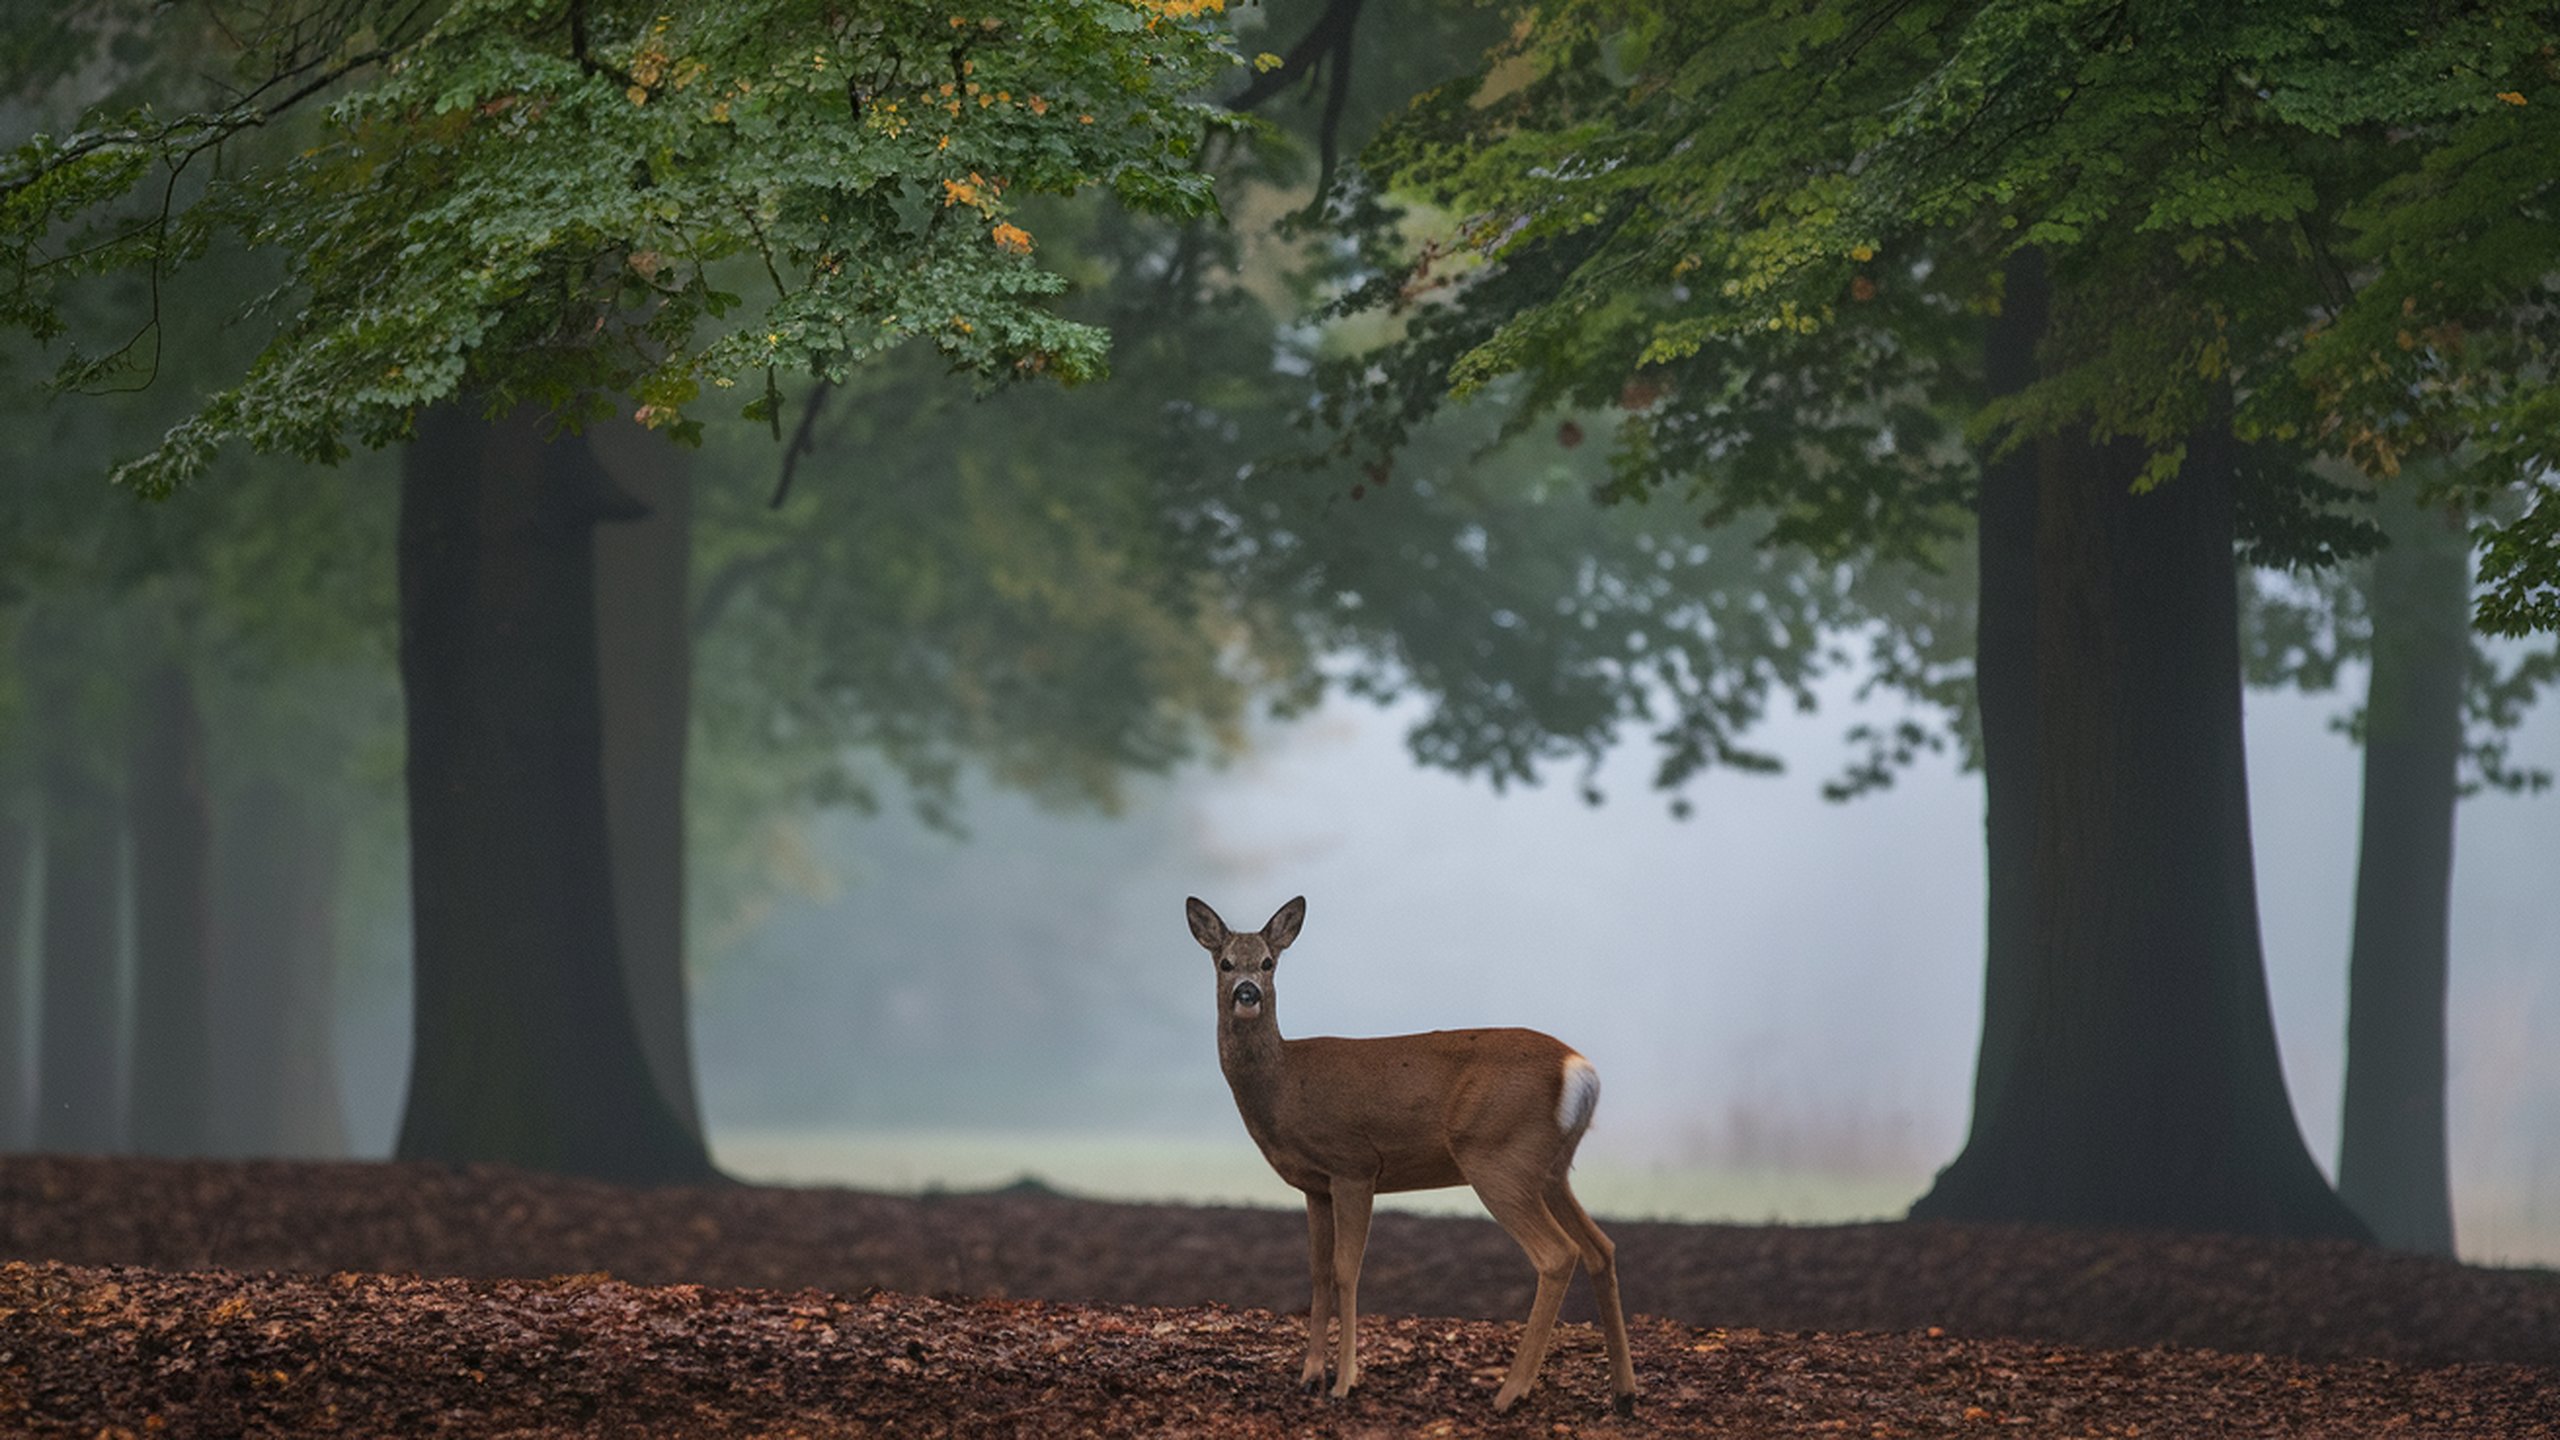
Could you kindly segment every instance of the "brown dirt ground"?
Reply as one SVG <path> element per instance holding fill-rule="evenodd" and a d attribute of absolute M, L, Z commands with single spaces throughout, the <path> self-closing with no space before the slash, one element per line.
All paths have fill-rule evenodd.
<path fill-rule="evenodd" d="M 1380 1215 L 1362 1284 L 1363 1393 L 1342 1404 L 1295 1393 L 1306 1293 L 1303 1217 L 1291 1212 L 1094 1203 L 1031 1190 L 924 1198 L 743 1186 L 635 1190 L 483 1167 L 0 1157 L 0 1387 L 0 1433 L 42 1435 L 1407 1435 L 2560 1436 L 2560 1275 L 2469 1267 L 2341 1245 L 1943 1225 L 1744 1227 L 1607 1222 L 1623 1263 L 1643 1406 L 1631 1423 L 1608 1416 L 1600 1341 L 1586 1324 L 1564 1326 L 1536 1391 L 1506 1418 L 1488 1404 L 1534 1285 L 1524 1259 L 1491 1222 Z M 1567 1318 L 1590 1313 L 1578 1286 Z"/>

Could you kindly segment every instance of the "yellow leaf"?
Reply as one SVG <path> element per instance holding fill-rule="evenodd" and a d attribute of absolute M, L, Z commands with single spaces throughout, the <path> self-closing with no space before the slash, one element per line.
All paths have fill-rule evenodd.
<path fill-rule="evenodd" d="M 2495 98 L 2509 105 L 2521 107 L 2528 103 L 2526 97 L 2519 92 L 2510 91 L 2496 93 Z"/>

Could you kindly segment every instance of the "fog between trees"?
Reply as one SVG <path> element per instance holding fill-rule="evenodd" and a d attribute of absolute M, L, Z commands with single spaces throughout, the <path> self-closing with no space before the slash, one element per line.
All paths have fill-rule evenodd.
<path fill-rule="evenodd" d="M 2184 153 L 2175 106 L 2124 112 L 2104 95 L 2162 94 L 2205 105 L 2179 64 L 2077 34 L 1969 25 L 1942 60 L 2012 79 L 2072 65 L 2166 67 L 1982 150 L 1982 117 L 1930 86 L 1917 50 L 1742 17 L 1597 37 L 1582 10 L 1515 37 L 1532 83 L 1452 88 L 1413 112 L 1315 212 L 1277 217 L 1338 171 L 1341 135 L 1292 112 L 1290 143 L 1232 144 L 1183 88 L 1222 73 L 1188 8 L 1148 38 L 1035 4 L 943 30 L 830 32 L 835 77 L 773 83 L 763 30 L 733 18 L 393 35 L 416 48 L 287 164 L 221 117 L 247 167 L 200 194 L 240 244 L 145 219 L 120 245 L 155 265 L 191 262 L 164 327 L 124 280 L 64 286 L 61 229 L 116 214 L 132 178 L 106 161 L 168 140 L 34 142 L 17 163 L 57 182 L 12 232 L 19 324 L 85 344 L 75 389 L 167 372 L 137 398 L 46 397 L 21 346 L 9 540 L 13 1144 L 244 1151 L 384 1144 L 385 1076 L 398 1074 L 402 1154 L 675 1179 L 705 1173 L 726 1125 L 1198 1127 L 1196 996 L 1169 916 L 1185 890 L 1235 913 L 1306 891 L 1310 943 L 1294 954 L 1291 1027 L 1531 1022 L 1568 1035 L 1612 1077 L 1596 1156 L 1884 1176 L 1955 1216 L 2361 1234 L 2441 1249 L 2445 1229 L 2333 1196 L 2351 755 L 2320 718 L 2354 702 L 2406 607 L 2358 559 L 2380 532 L 2361 508 L 2372 483 L 2481 518 L 2495 623 L 2537 625 L 2548 480 L 2502 376 L 2531 369 L 2541 314 L 2444 256 L 2497 206 L 2426 210 L 2431 169 L 2506 143 L 2546 112 L 2429 86 L 2325 90 L 2311 82 L 2384 41 L 2343 32 L 2315 54 L 2182 14 L 2201 51 L 2270 67 L 2231 167 L 2049 186 L 2057 158 Z M 2523 875 L 2549 850 L 2530 801 L 2462 808 L 2447 1034 L 2458 1194 L 2549 1193 L 2550 1084 L 2529 1056 L 2554 1003 L 2519 936 L 2550 934 Z M 1250 19 L 1271 28 L 1273 100 L 1324 54 L 1359 117 L 1462 70 L 1491 37 L 1435 9 L 1385 47 L 1355 2 Z M 706 443 L 679 484 L 688 533 L 651 562 L 590 570 L 601 537 L 636 525 L 676 453 L 631 421 Z M 1764 207 L 1750 227 L 1667 197 L 1791 195 L 1803 172 L 1874 142 L 1876 161 L 1837 205 Z M 2549 666 L 2536 641 L 2470 669 L 2475 745 L 2513 724 Z M 2412 420 L 2353 346 L 2414 316 L 2381 368 L 2429 362 L 2479 381 Z M 2364 202 L 2316 214 L 2339 231 L 2290 261 L 2260 241 L 2299 220 L 2251 163 Z M 2394 75 L 2539 64 L 2493 28 L 2391 55 Z M 2227 585 L 2233 546 L 2351 578 L 2240 608 Z M 1048 100 L 1118 74 L 1124 44 L 1150 49 L 1154 76 L 1110 125 Z M 1687 26 L 1820 63 L 1693 76 Z M 401 217 L 484 215 L 487 250 L 382 246 Z M 840 129 L 856 174 L 720 164 Z M 891 116 L 942 109 L 908 51 L 950 63 L 956 121 L 940 146 Z M 290 281 L 277 340 L 226 326 L 225 296 Z M 184 47 L 120 51 L 81 75 L 148 89 Z M 395 461 L 313 471 L 216 441 L 328 459 L 349 440 L 398 443 Z M 2338 681 L 2344 699 L 2265 698 L 2237 714 L 2240 665 L 2269 683 Z M 100 500 L 94 477 L 166 433 L 126 480 L 172 498 Z M 2329 271 L 2350 255 L 2372 273 L 2296 336 Z M 555 225 L 551 164 L 598 199 L 582 228 Z M 1086 380 L 986 399 L 941 373 Z M 1029 195 L 1109 180 L 1150 215 Z M 684 1070 L 682 991 L 698 991 L 700 1118 Z M 740 419 L 704 419 L 702 395 L 760 378 Z M 1880 142 L 1868 92 L 1919 88 Z M 2286 147 L 2388 120 L 2389 144 Z M 1416 758 L 1502 793 L 1381 761 L 1406 731 Z M 643 756 L 608 748 L 644 728 L 690 736 Z M 2200 249 L 2119 221 L 2148 204 Z M 1665 118 L 1659 97 L 1707 85 L 1715 105 Z M 1613 162 L 1557 170 L 1558 132 Z M 2527 730 L 2489 771 L 2545 766 Z M 2428 1178 L 2424 1133 L 2383 1163 Z M 743 325 L 759 250 L 776 293 Z M 1870 677 L 1880 722 L 1842 746 Z M 1004 792 L 1118 819 L 1030 815 Z M 2519 351 L 2456 342 L 2511 320 Z M 380 126 L 409 135 L 396 164 L 366 149 Z M 1199 223 L 1213 183 L 1241 228 Z M 1883 794 L 1826 807 L 1824 778 Z M 1781 136 L 1752 121 L 1773 105 L 1803 123 Z"/>

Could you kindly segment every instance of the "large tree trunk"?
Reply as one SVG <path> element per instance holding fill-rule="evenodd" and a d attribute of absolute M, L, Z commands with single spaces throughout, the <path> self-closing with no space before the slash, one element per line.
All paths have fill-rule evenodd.
<path fill-rule="evenodd" d="M 635 513 L 581 442 L 544 443 L 538 417 L 524 411 L 493 425 L 450 405 L 427 412 L 404 461 L 399 545 L 402 674 L 406 701 L 416 988 L 412 1079 L 398 1147 L 402 1158 L 495 1161 L 631 1181 L 694 1179 L 712 1174 L 706 1151 L 663 1101 L 635 1029 L 617 938 L 602 774 L 593 541 L 596 524 Z"/>
<path fill-rule="evenodd" d="M 171 658 L 153 665 L 140 686 L 126 806 L 132 850 L 135 984 L 130 1076 L 131 1139 L 138 1152 L 159 1155 L 198 1155 L 209 1149 L 210 803 L 206 784 L 204 736 L 192 678 L 181 663 Z"/>
<path fill-rule="evenodd" d="M 35 1145 L 51 1152 L 115 1153 L 123 1148 L 121 907 L 123 862 L 120 807 L 107 775 L 104 714 L 90 627 L 73 618 L 48 613 L 30 618 L 27 672 L 35 702 L 44 838 Z"/>
<path fill-rule="evenodd" d="M 216 1093 L 220 1098 L 214 1136 L 220 1150 L 230 1154 L 324 1158 L 344 1155 L 348 1150 L 335 1037 L 334 981 L 338 964 L 337 906 L 340 858 L 339 821 L 282 781 L 264 777 L 248 784 L 222 809 L 216 909 Z"/>
<path fill-rule="evenodd" d="M 645 516 L 603 526 L 596 532 L 597 608 L 607 810 L 613 859 L 615 905 L 627 983 L 643 1049 L 664 1101 L 693 1136 L 703 1136 L 692 1058 L 685 964 L 685 789 L 691 689 L 690 558 L 692 536 L 689 475 L 684 453 L 662 436 L 633 424 L 617 423 L 588 432 L 596 457 L 621 488 L 647 510 Z"/>
<path fill-rule="evenodd" d="M 0 799 L 0 1150 L 23 1150 L 32 1136 L 31 1122 L 34 1087 L 33 1047 L 29 1024 L 33 989 L 24 939 L 36 835 L 27 816 Z"/>
<path fill-rule="evenodd" d="M 2231 446 L 2222 426 L 2198 432 L 2181 475 L 2148 494 L 2133 494 L 2142 448 L 2063 438 L 2038 443 L 2034 822 L 2028 950 L 2006 982 L 2016 987 L 2009 1056 L 1966 1147 L 1911 1212 L 1921 1217 L 2152 1227 L 2250 1234 L 2360 1236 L 2366 1232 L 2323 1181 L 2294 1124 L 2276 1049 L 2257 925 L 2241 723 Z"/>
<path fill-rule="evenodd" d="M 1984 467 L 1978 498 L 1976 679 L 1984 761 L 1987 879 L 1985 984 L 1973 1114 L 1977 1128 L 1995 1108 L 2019 1048 L 2029 987 L 2033 909 L 2029 880 L 2034 821 L 2036 732 L 2035 597 L 2037 448 L 2026 443 Z M 2037 375 L 2036 349 L 2050 315 L 2049 291 L 2041 252 L 2027 250 L 2012 260 L 2002 308 L 1986 336 L 1985 377 L 1989 394 L 2002 397 L 2025 389 Z"/>
<path fill-rule="evenodd" d="M 2338 1189 L 2342 1199 L 2391 1247 L 2443 1255 L 2454 1252 L 2446 1132 L 2446 1009 L 2450 888 L 2470 625 L 2471 565 L 2467 529 L 2460 514 L 2420 508 L 2394 490 L 2380 504 L 2389 544 L 2376 558 L 2372 584 L 2373 652 L 2366 711 L 2362 828 L 2349 977 L 2347 1049 Z"/>

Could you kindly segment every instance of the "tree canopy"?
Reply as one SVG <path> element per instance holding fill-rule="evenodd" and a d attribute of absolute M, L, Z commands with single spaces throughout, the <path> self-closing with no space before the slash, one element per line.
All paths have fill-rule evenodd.
<path fill-rule="evenodd" d="M 49 339 L 66 329 L 65 296 L 83 275 L 140 271 L 157 286 L 226 232 L 287 257 L 285 283 L 255 300 L 275 329 L 255 360 L 119 474 L 147 493 L 183 484 L 228 440 L 318 460 L 405 437 L 420 406 L 468 393 L 494 412 L 530 400 L 577 420 L 616 393 L 635 397 L 642 421 L 690 434 L 703 392 L 743 388 L 748 413 L 772 416 L 786 373 L 840 379 L 858 362 L 912 337 L 930 340 L 954 367 L 982 375 L 1098 373 L 1105 337 L 1044 308 L 1064 283 L 1014 216 L 1019 194 L 1105 187 L 1138 208 L 1198 214 L 1213 201 L 1191 152 L 1223 114 L 1191 99 L 1231 61 L 1214 26 L 1223 0 L 1008 0 L 969 9 L 910 2 L 852 10 L 800 0 L 683 10 L 574 0 L 555 6 L 467 0 L 447 7 L 358 5 L 247 13 L 209 35 L 212 54 L 231 42 L 232 73 L 199 82 L 200 108 L 148 103 L 21 144 L 0 173 L 0 318 Z M 73 349 L 57 378 L 92 384 L 148 353 L 149 328 L 116 344 Z M 298 104 L 322 92 L 339 96 L 291 151 L 277 134 Z"/>
<path fill-rule="evenodd" d="M 2436 486 L 2492 517 L 2480 623 L 2507 632 L 2560 626 L 2548 362 L 2560 330 L 2549 165 L 2560 86 L 2548 6 L 2488 2 L 2407 9 L 2305 1 L 2276 6 L 1931 3 L 1778 7 L 1581 0 L 1528 13 L 1481 73 L 1426 98 L 1371 156 L 1379 175 L 1461 218 L 1416 264 L 1386 267 L 1352 303 L 1415 309 L 1397 354 L 1337 387 L 1344 416 L 1387 444 L 1416 411 L 1514 372 L 1549 402 L 1628 403 L 1616 448 L 1622 489 L 1694 484 L 1716 508 L 1771 507 L 1782 538 L 1895 551 L 1939 531 L 1970 466 L 1948 448 L 1956 423 L 2009 439 L 2071 427 L 2148 446 L 2147 484 L 2174 475 L 2194 426 L 2224 405 L 2244 443 L 2243 535 L 2268 555 L 2319 559 L 2370 547 L 2370 530 L 2330 512 L 2337 494 L 2293 463 L 2300 453 L 2334 454 L 2387 479 L 2414 450 L 2464 454 Z M 1989 404 L 1974 362 L 2009 257 L 2030 247 L 2050 257 L 2058 301 L 2039 379 Z"/>

